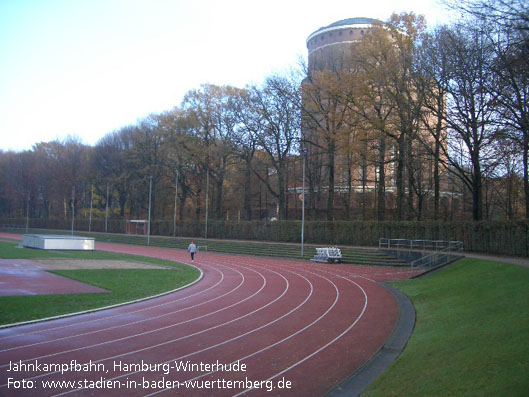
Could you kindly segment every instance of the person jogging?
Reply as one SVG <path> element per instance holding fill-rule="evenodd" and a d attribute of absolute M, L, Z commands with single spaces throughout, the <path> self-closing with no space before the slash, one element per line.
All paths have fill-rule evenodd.
<path fill-rule="evenodd" d="M 194 262 L 194 256 L 197 251 L 197 248 L 193 241 L 192 241 L 190 245 L 188 247 L 188 252 L 189 252 L 191 256 L 192 262 Z"/>

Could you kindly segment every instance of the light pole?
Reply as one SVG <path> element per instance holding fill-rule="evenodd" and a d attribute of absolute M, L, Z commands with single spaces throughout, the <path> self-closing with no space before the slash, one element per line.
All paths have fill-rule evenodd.
<path fill-rule="evenodd" d="M 304 252 L 304 234 L 305 212 L 305 169 L 306 159 L 308 151 L 305 147 L 300 149 L 300 154 L 301 154 L 303 158 L 302 185 L 302 216 L 301 239 L 301 255 L 303 258 Z"/>
<path fill-rule="evenodd" d="M 152 176 L 153 175 L 149 176 L 149 198 L 148 217 L 148 222 L 147 241 L 147 245 L 150 245 L 150 239 L 151 219 L 151 202 L 152 182 Z"/>

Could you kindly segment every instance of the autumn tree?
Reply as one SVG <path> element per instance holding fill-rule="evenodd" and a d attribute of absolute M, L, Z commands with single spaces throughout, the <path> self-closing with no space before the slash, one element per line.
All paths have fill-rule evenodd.
<path fill-rule="evenodd" d="M 247 89 L 236 92 L 233 98 L 233 105 L 235 110 L 236 124 L 232 138 L 234 143 L 236 156 L 243 162 L 244 169 L 243 174 L 243 185 L 242 189 L 243 195 L 243 220 L 252 220 L 252 193 L 254 189 L 252 185 L 252 176 L 255 171 L 254 167 L 255 155 L 258 149 L 259 139 L 259 134 L 263 129 L 263 120 L 259 115 L 252 96 Z"/>
<path fill-rule="evenodd" d="M 327 178 L 327 205 L 326 212 L 328 220 L 334 220 L 336 173 L 336 157 L 339 152 L 345 151 L 350 147 L 355 126 L 354 120 L 355 116 L 347 102 L 348 98 L 343 88 L 347 81 L 345 72 L 326 69 L 321 71 L 313 70 L 302 83 L 302 100 L 301 105 L 303 125 L 303 145 L 310 147 L 309 155 L 322 155 L 327 159 L 323 164 L 326 170 Z M 351 163 L 352 158 L 348 157 L 347 162 Z M 348 153 L 352 153 L 349 149 Z"/>
<path fill-rule="evenodd" d="M 93 172 L 97 182 L 96 187 L 100 196 L 104 196 L 106 201 L 106 189 L 108 186 L 110 193 L 110 201 L 112 197 L 112 192 L 116 192 L 118 201 L 120 206 L 120 216 L 124 217 L 127 202 L 131 196 L 131 181 L 134 170 L 134 166 L 131 162 L 131 152 L 133 144 L 133 135 L 135 130 L 135 126 L 125 126 L 116 131 L 107 134 L 96 143 L 91 159 Z M 101 210 L 104 204 L 101 202 Z"/>
<path fill-rule="evenodd" d="M 416 52 L 416 66 L 418 74 L 417 84 L 420 90 L 424 92 L 424 106 L 425 110 L 422 114 L 422 126 L 428 134 L 421 140 L 425 149 L 430 152 L 433 162 L 434 219 L 438 220 L 440 216 L 440 201 L 441 181 L 440 177 L 443 162 L 441 160 L 442 148 L 446 148 L 446 128 L 447 94 L 449 79 L 449 70 L 448 63 L 450 50 L 445 44 L 443 36 L 448 34 L 447 26 L 441 26 L 428 33 L 422 40 Z"/>
<path fill-rule="evenodd" d="M 20 217 L 25 216 L 25 211 L 30 198 L 34 209 L 36 207 L 34 202 L 38 195 L 38 187 L 34 170 L 35 163 L 35 159 L 31 150 L 18 153 L 12 152 L 0 152 L 0 209 L 6 216 L 16 216 Z"/>
<path fill-rule="evenodd" d="M 376 23 L 364 36 L 363 40 L 355 46 L 353 67 L 347 87 L 348 103 L 352 111 L 357 115 L 360 125 L 372 134 L 370 148 L 376 152 L 375 160 L 375 178 L 377 199 L 376 206 L 376 216 L 379 221 L 384 221 L 386 212 L 386 168 L 391 137 L 394 136 L 392 119 L 395 111 L 395 103 L 387 96 L 387 89 L 391 82 L 389 70 L 393 68 L 389 61 L 393 59 L 394 48 L 392 41 L 386 30 L 382 25 Z"/>
<path fill-rule="evenodd" d="M 236 89 L 232 87 L 222 87 L 211 85 L 204 85 L 198 90 L 193 90 L 187 93 L 183 102 L 183 108 L 188 114 L 194 124 L 195 132 L 203 144 L 202 159 L 203 168 L 207 174 L 213 181 L 214 189 L 213 216 L 218 219 L 222 218 L 224 185 L 230 162 L 234 152 L 232 137 L 236 122 L 234 111 L 235 111 L 231 98 Z"/>

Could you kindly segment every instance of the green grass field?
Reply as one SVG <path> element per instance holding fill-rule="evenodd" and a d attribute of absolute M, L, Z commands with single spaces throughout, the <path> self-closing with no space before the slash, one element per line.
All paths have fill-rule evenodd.
<path fill-rule="evenodd" d="M 94 251 L 48 251 L 19 248 L 10 243 L 0 242 L 0 258 L 11 259 L 58 258 L 129 260 L 163 265 L 172 267 L 167 269 L 116 269 L 94 270 L 55 270 L 54 273 L 111 291 L 110 293 L 21 296 L 0 297 L 0 324 L 8 324 L 81 311 L 121 303 L 162 293 L 185 285 L 195 280 L 200 275 L 198 270 L 186 265 L 154 258 Z"/>
<path fill-rule="evenodd" d="M 474 259 L 466 259 L 422 279 L 392 283 L 409 296 L 415 308 L 417 317 L 414 331 L 402 355 L 366 392 L 366 396 L 410 395 L 421 396 L 527 396 L 529 392 L 529 268 Z"/>

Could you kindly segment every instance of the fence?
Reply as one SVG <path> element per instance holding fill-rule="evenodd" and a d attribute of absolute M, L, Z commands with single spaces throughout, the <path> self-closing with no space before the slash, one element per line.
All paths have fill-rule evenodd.
<path fill-rule="evenodd" d="M 461 256 L 453 253 L 458 251 L 455 251 L 452 250 L 449 246 L 444 249 L 437 251 L 425 256 L 423 256 L 415 260 L 410 263 L 410 274 L 412 278 L 415 271 L 421 268 L 426 268 L 431 269 L 435 267 L 441 266 L 451 262 L 461 257 Z"/>
<path fill-rule="evenodd" d="M 461 241 L 428 240 L 418 240 L 396 239 L 379 238 L 379 248 L 383 248 L 390 249 L 394 248 L 399 249 L 422 250 L 441 251 L 446 251 L 450 252 L 455 251 L 463 251 L 463 242 Z"/>
<path fill-rule="evenodd" d="M 461 257 L 460 255 L 455 255 L 452 253 L 463 251 L 463 242 L 459 241 L 429 240 L 388 239 L 386 238 L 379 238 L 379 249 L 381 249 L 389 255 L 410 263 L 410 274 L 413 278 L 414 270 L 421 268 L 431 268 L 443 265 Z M 426 255 L 420 251 L 435 251 Z"/>
<path fill-rule="evenodd" d="M 459 241 L 463 242 L 466 251 L 483 252 L 502 255 L 529 256 L 529 223 L 525 221 L 444 222 L 425 221 L 421 222 L 410 222 L 338 221 L 334 222 L 316 221 L 305 221 L 305 243 L 320 244 L 360 246 L 377 246 L 381 237 L 391 239 Z M 301 221 L 254 221 L 250 222 L 224 221 L 208 221 L 208 238 L 222 239 L 253 240 L 288 242 L 300 242 Z M 177 222 L 175 233 L 176 237 L 186 237 L 197 238 L 204 237 L 204 221 Z M 55 229 L 70 230 L 71 221 L 62 219 L 29 219 L 30 229 Z M 156 220 L 151 222 L 151 235 L 173 236 L 173 220 L 164 221 Z M 125 233 L 125 220 L 108 219 L 108 233 Z M 26 218 L 12 219 L 0 219 L 0 225 L 16 225 L 21 226 L 26 224 Z M 105 232 L 105 220 L 92 220 L 91 231 Z M 77 231 L 88 231 L 89 224 L 88 220 L 75 220 L 74 229 Z"/>

